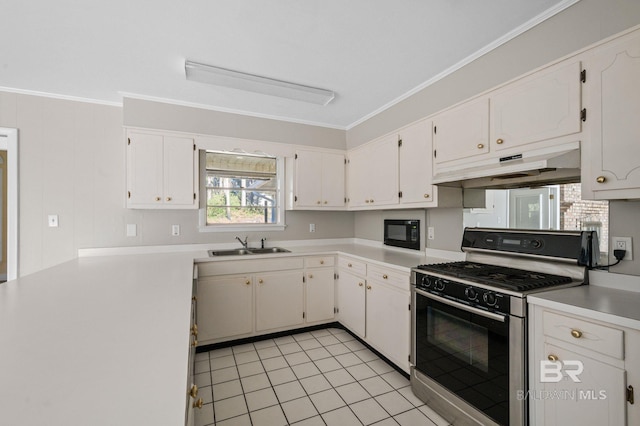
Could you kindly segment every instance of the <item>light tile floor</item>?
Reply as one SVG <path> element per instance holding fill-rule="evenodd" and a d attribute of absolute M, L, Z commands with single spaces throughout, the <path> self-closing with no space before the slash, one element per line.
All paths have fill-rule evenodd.
<path fill-rule="evenodd" d="M 413 395 L 409 381 L 347 332 L 335 327 L 209 351 L 196 355 L 196 383 L 205 404 L 201 410 L 196 409 L 195 426 L 216 425 L 233 425 L 276 426 L 293 424 L 300 425 L 326 425 L 331 426 L 366 425 L 441 426 L 449 424 Z"/>

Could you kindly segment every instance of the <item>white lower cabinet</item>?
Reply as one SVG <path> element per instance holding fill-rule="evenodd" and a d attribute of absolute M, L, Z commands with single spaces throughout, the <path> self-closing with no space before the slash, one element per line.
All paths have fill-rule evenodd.
<path fill-rule="evenodd" d="M 382 353 L 390 360 L 405 370 L 409 371 L 410 335 L 410 293 L 394 288 L 388 284 L 368 279 L 366 289 L 366 339 L 371 345 Z M 410 278 L 407 277 L 407 284 Z"/>
<path fill-rule="evenodd" d="M 640 347 L 640 331 L 538 306 L 530 305 L 530 371 L 529 382 L 530 424 L 550 426 L 576 424 L 587 426 L 623 426 L 640 424 L 640 413 L 637 404 L 632 403 L 633 388 L 638 386 L 640 362 L 636 352 Z"/>
<path fill-rule="evenodd" d="M 263 331 L 302 324 L 304 320 L 303 316 L 304 308 L 304 290 L 303 275 L 301 271 L 286 271 L 260 274 L 256 275 L 256 331 Z"/>
<path fill-rule="evenodd" d="M 198 312 L 198 340 L 200 345 L 204 345 L 302 327 L 308 325 L 332 322 L 335 317 L 335 281 L 334 256 L 281 256 L 251 260 L 230 260 L 222 262 L 199 263 L 198 295 L 200 308 Z"/>
<path fill-rule="evenodd" d="M 409 272 L 403 272 L 375 264 L 368 264 L 356 259 L 342 258 L 339 260 L 338 301 L 340 323 L 357 335 L 387 358 L 405 371 L 409 373 L 410 335 L 410 310 Z"/>
<path fill-rule="evenodd" d="M 307 323 L 333 320 L 335 316 L 335 278 L 334 259 L 332 255 L 331 257 L 317 257 L 305 259 L 305 319 Z"/>
<path fill-rule="evenodd" d="M 364 277 L 358 276 L 344 270 L 339 270 L 338 293 L 339 322 L 361 338 L 365 338 L 365 284 L 366 280 Z"/>
<path fill-rule="evenodd" d="M 249 275 L 232 275 L 230 276 L 213 276 L 201 277 L 198 284 L 199 298 L 201 307 L 198 320 L 199 328 L 198 332 L 200 342 L 204 342 L 232 336 L 239 336 L 250 334 L 253 330 L 253 277 Z"/>

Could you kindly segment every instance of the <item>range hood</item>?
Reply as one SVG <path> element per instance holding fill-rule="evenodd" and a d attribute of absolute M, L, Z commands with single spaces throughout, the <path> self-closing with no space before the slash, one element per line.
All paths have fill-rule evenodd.
<path fill-rule="evenodd" d="M 505 189 L 576 182 L 580 182 L 580 142 L 574 142 L 542 149 L 525 151 L 498 158 L 492 158 L 438 171 L 434 176 L 433 183 L 440 186 L 487 189 Z"/>

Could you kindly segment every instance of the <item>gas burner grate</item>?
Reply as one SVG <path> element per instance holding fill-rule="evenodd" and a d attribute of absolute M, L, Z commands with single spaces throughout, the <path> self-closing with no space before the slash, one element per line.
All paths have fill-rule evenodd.
<path fill-rule="evenodd" d="M 437 273 L 474 282 L 501 288 L 518 291 L 526 291 L 569 283 L 573 280 L 569 277 L 530 271 L 520 269 L 487 264 L 472 262 L 451 262 L 437 264 L 419 265 L 418 269 Z"/>

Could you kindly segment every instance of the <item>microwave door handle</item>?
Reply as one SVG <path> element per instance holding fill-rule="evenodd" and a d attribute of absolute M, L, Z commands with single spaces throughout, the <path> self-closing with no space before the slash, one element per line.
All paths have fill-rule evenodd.
<path fill-rule="evenodd" d="M 471 306 L 463 305 L 440 296 L 434 295 L 415 288 L 416 293 L 431 299 L 450 306 L 472 313 L 489 319 L 496 320 L 501 322 L 505 322 L 506 318 L 504 315 L 497 314 L 490 312 L 485 311 Z"/>

